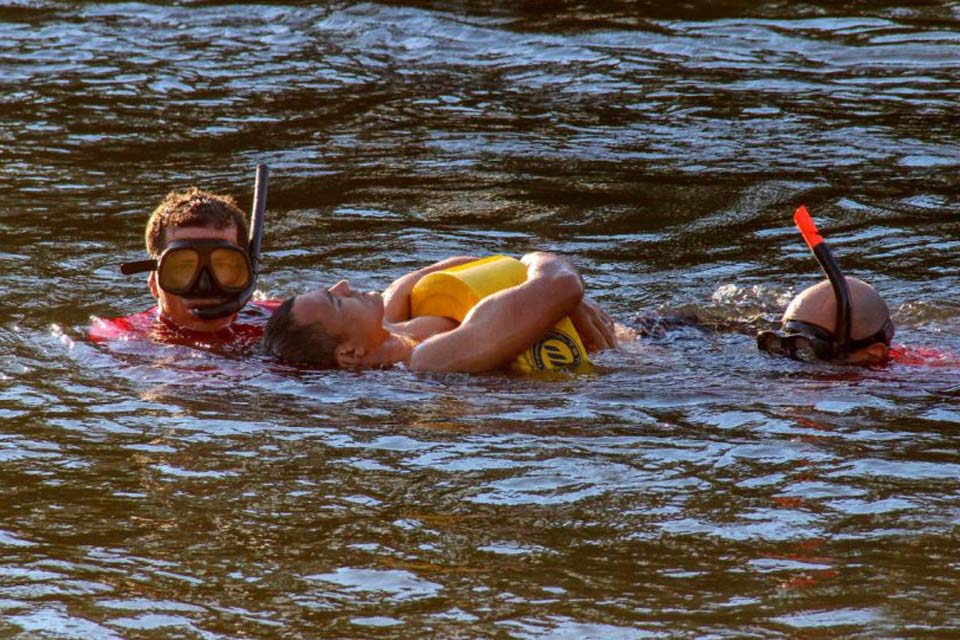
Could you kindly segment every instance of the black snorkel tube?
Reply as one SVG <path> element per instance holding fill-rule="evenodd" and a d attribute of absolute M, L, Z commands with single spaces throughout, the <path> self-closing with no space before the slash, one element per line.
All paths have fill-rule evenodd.
<path fill-rule="evenodd" d="M 819 233 L 813 220 L 805 206 L 801 205 L 794 213 L 794 221 L 805 241 L 817 260 L 820 266 L 830 281 L 836 300 L 836 317 L 834 334 L 835 348 L 837 354 L 846 353 L 850 341 L 851 321 L 851 294 L 844 275 L 831 251 Z"/>
<path fill-rule="evenodd" d="M 269 171 L 267 165 L 259 164 L 256 168 L 255 184 L 249 236 L 248 251 L 251 270 L 250 283 L 244 290 L 222 303 L 212 306 L 192 309 L 192 315 L 202 319 L 213 319 L 227 317 L 239 312 L 248 302 L 256 289 L 259 272 L 260 254 L 264 223 Z"/>

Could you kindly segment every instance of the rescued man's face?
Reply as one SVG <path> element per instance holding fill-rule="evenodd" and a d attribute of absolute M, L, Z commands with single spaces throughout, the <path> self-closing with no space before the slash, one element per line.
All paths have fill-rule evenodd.
<path fill-rule="evenodd" d="M 342 342 L 351 340 L 358 344 L 372 349 L 377 346 L 376 340 L 381 333 L 384 308 L 382 297 L 379 292 L 356 292 L 351 289 L 347 280 L 342 280 L 328 289 L 321 289 L 297 296 L 292 310 L 297 325 L 305 325 L 319 322 L 328 334 Z"/>

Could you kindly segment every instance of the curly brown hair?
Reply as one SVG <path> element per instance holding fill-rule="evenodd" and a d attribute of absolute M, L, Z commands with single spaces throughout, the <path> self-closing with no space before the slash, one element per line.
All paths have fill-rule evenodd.
<path fill-rule="evenodd" d="M 246 216 L 231 196 L 222 196 L 203 191 L 193 186 L 185 191 L 171 191 L 155 209 L 148 220 L 145 233 L 145 241 L 148 254 L 154 258 L 159 257 L 166 245 L 166 229 L 171 228 L 196 227 L 209 227 L 222 230 L 232 224 L 237 228 L 237 244 L 244 247 L 249 233 Z"/>

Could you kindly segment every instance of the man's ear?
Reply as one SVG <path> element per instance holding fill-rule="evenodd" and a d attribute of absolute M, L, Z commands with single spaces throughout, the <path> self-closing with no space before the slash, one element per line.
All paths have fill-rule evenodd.
<path fill-rule="evenodd" d="M 889 347 L 882 343 L 878 342 L 866 348 L 865 350 L 868 355 L 869 361 L 872 364 L 880 363 L 887 359 L 889 352 Z"/>
<path fill-rule="evenodd" d="M 151 271 L 148 278 L 148 284 L 152 294 L 155 300 L 159 300 L 159 290 L 156 271 Z"/>
<path fill-rule="evenodd" d="M 887 359 L 889 352 L 889 347 L 882 343 L 878 342 L 858 350 L 848 356 L 848 362 L 852 364 L 869 366 L 883 362 Z"/>
<path fill-rule="evenodd" d="M 348 369 L 359 369 L 362 362 L 362 359 L 365 354 L 363 347 L 348 343 L 341 343 L 335 348 L 334 357 L 339 368 Z"/>

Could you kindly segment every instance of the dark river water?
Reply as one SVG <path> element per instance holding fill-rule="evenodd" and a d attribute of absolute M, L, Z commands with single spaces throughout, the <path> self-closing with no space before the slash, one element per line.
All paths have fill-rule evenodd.
<path fill-rule="evenodd" d="M 960 635 L 960 368 L 896 364 L 868 370 L 780 361 L 757 354 L 751 332 L 775 322 L 792 295 L 822 277 L 789 218 L 800 202 L 810 208 L 847 272 L 875 284 L 891 306 L 900 343 L 960 353 L 960 10 L 958 2 L 676 2 L 622 1 L 282 3 L 93 3 L 3 0 L 0 11 L 0 638 L 945 638 Z M 347 277 L 358 288 L 381 288 L 408 270 L 450 255 L 553 251 L 573 257 L 596 300 L 627 326 L 639 316 L 694 311 L 706 324 L 658 333 L 597 357 L 595 373 L 540 377 L 286 371 L 257 359 L 228 357 L 182 347 L 90 343 L 90 318 L 126 315 L 153 304 L 143 277 L 123 277 L 115 264 L 143 256 L 143 225 L 168 190 L 195 185 L 250 202 L 255 164 L 272 168 L 260 295 L 275 299 Z"/>

